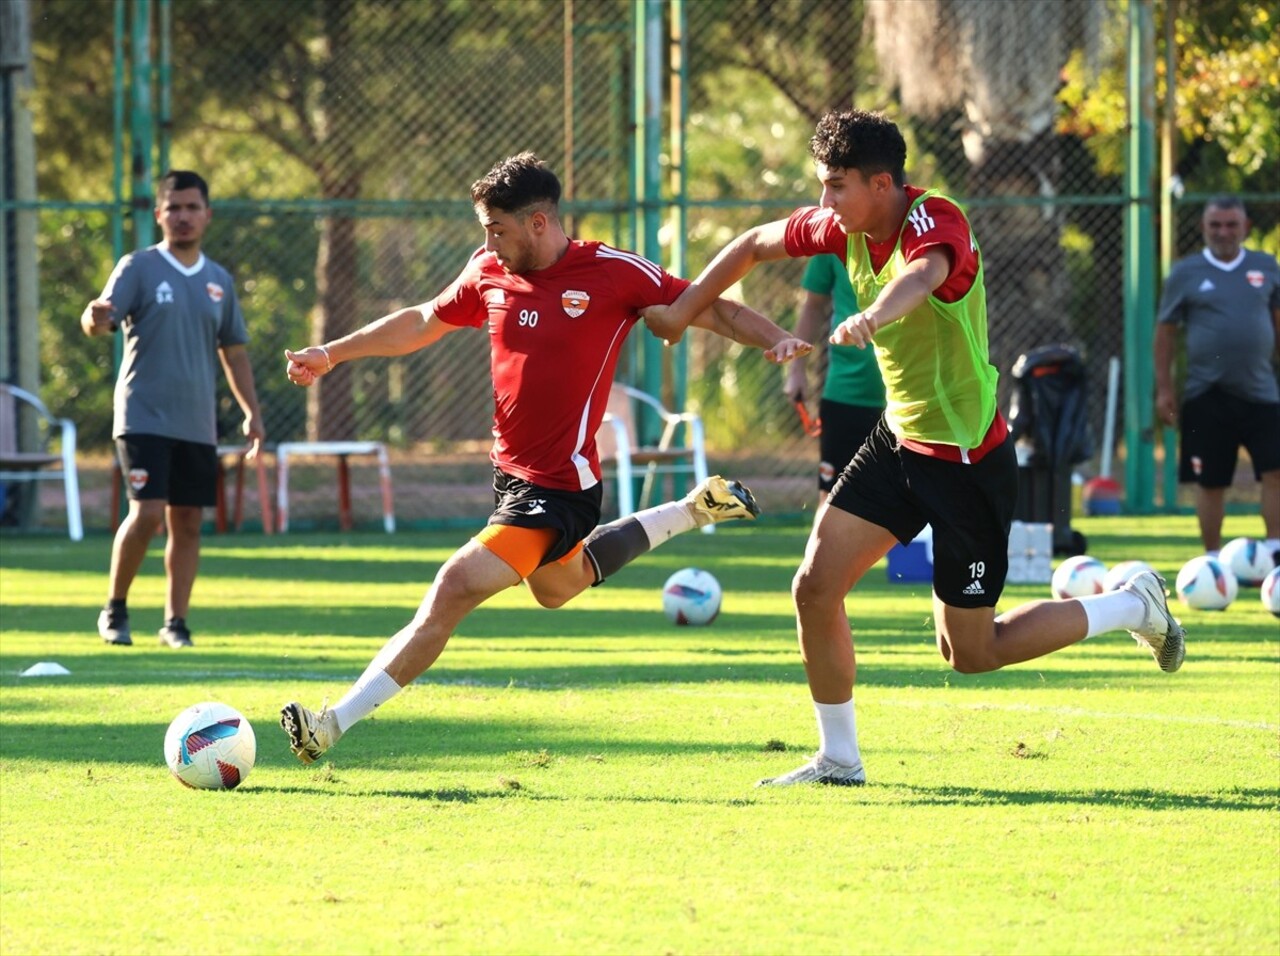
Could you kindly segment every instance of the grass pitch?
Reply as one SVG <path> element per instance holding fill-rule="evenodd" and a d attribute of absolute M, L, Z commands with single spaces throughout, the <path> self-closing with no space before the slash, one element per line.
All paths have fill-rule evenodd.
<path fill-rule="evenodd" d="M 297 765 L 274 721 L 281 702 L 335 700 L 416 605 L 434 571 L 466 534 L 324 537 L 207 537 L 191 622 L 197 647 L 180 653 L 151 644 L 164 602 L 158 549 L 130 597 L 135 647 L 104 647 L 93 629 L 105 582 L 109 540 L 4 539 L 0 575 L 0 950 L 17 953 L 632 953 L 1272 953 L 1280 951 L 1280 628 L 1248 588 L 1226 613 L 1180 612 L 1190 632 L 1186 666 L 1170 677 L 1124 634 L 1108 634 L 1034 663 L 975 677 L 951 673 L 934 650 L 927 587 L 889 584 L 878 567 L 848 597 L 859 651 L 858 719 L 868 787 L 753 790 L 755 779 L 794 768 L 816 747 L 816 728 L 796 649 L 788 589 L 807 529 L 764 526 L 682 536 L 559 611 L 540 610 L 521 588 L 503 595 L 467 619 L 435 669 L 347 735 L 322 765 Z M 190 703 L 219 699 L 245 712 L 258 732 L 258 765 L 237 792 L 188 792 L 169 776 L 160 749 L 167 722 Z M 1092 553 L 1108 563 L 1142 557 L 1168 576 L 1198 550 L 1192 518 L 1081 519 Z M 714 571 L 726 590 L 724 612 L 711 628 L 674 629 L 660 615 L 659 589 L 669 572 L 691 563 Z M 19 678 L 36 661 L 59 661 L 68 677 Z M 1009 586 L 1002 607 L 1047 593 L 1047 586 Z M 1257 519 L 1228 518 L 1228 536 L 1256 532 Z"/>

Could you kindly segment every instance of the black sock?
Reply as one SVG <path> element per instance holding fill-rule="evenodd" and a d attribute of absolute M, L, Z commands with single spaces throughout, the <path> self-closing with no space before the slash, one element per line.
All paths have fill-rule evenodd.
<path fill-rule="evenodd" d="M 116 613 L 127 614 L 127 599 L 109 599 L 106 609 Z"/>
<path fill-rule="evenodd" d="M 633 560 L 651 549 L 650 541 L 643 527 L 637 519 L 630 516 L 596 528 L 585 542 L 584 549 L 596 572 L 597 579 L 592 586 L 598 585 Z"/>
<path fill-rule="evenodd" d="M 181 627 L 185 628 L 185 619 L 181 617 L 170 617 L 166 623 L 166 627 Z"/>

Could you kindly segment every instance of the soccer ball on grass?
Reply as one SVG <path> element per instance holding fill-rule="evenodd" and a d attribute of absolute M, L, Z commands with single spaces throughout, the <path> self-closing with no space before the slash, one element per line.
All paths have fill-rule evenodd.
<path fill-rule="evenodd" d="M 1208 555 L 1194 557 L 1183 566 L 1176 577 L 1176 591 L 1180 600 L 1189 607 L 1200 610 L 1223 610 L 1233 602 L 1238 592 L 1238 583 L 1233 573 L 1224 566 L 1218 559 Z"/>
<path fill-rule="evenodd" d="M 1258 586 L 1274 567 L 1274 562 L 1271 555 L 1262 543 L 1246 537 L 1240 537 L 1231 540 L 1222 547 L 1218 559 L 1224 566 L 1235 575 L 1239 584 L 1247 586 Z"/>
<path fill-rule="evenodd" d="M 1280 566 L 1270 572 L 1263 580 L 1260 590 L 1260 598 L 1263 605 L 1272 615 L 1280 618 Z"/>
<path fill-rule="evenodd" d="M 1145 571 L 1154 570 L 1150 564 L 1140 560 L 1128 560 L 1119 563 L 1112 567 L 1104 577 L 1103 590 L 1108 592 L 1117 590 L 1124 584 L 1137 575 Z"/>
<path fill-rule="evenodd" d="M 216 790 L 236 788 L 253 768 L 256 753 L 256 739 L 252 727 L 244 716 L 230 706 L 215 702 L 203 702 L 187 708 L 172 721 L 165 736 L 164 755 L 170 770 L 180 782 L 191 788 Z"/>
<path fill-rule="evenodd" d="M 714 621 L 721 607 L 722 591 L 717 579 L 707 571 L 695 568 L 684 568 L 671 575 L 663 586 L 662 602 L 664 613 L 671 622 L 680 625 L 707 625 Z"/>
<path fill-rule="evenodd" d="M 1077 555 L 1064 560 L 1053 573 L 1051 581 L 1051 589 L 1055 598 L 1060 599 L 1077 598 L 1102 593 L 1107 569 L 1105 565 L 1097 559 L 1086 555 Z"/>

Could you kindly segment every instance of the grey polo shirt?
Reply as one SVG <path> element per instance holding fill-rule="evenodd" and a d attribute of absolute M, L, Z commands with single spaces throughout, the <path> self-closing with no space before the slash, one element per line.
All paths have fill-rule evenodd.
<path fill-rule="evenodd" d="M 216 381 L 219 348 L 248 342 L 248 335 L 229 272 L 202 254 L 194 266 L 187 267 L 159 245 L 124 256 L 117 264 L 100 298 L 110 300 L 124 333 L 124 355 L 114 394 L 113 437 L 129 434 L 153 434 L 204 444 L 216 444 Z"/>
<path fill-rule="evenodd" d="M 1272 255 L 1243 248 L 1233 263 L 1220 263 L 1206 250 L 1176 262 L 1167 277 L 1158 311 L 1158 322 L 1179 324 L 1185 328 L 1187 353 L 1185 399 L 1191 399 L 1215 386 L 1246 401 L 1263 403 L 1280 402 L 1280 387 L 1272 358 L 1276 346 L 1275 329 L 1271 309 L 1280 309 L 1280 264 Z"/>

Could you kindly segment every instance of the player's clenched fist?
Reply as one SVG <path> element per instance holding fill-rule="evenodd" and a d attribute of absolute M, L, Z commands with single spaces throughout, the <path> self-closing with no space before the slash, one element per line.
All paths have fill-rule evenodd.
<path fill-rule="evenodd" d="M 870 344 L 877 329 L 877 324 L 874 318 L 864 311 L 847 318 L 834 329 L 829 340 L 832 345 L 853 345 L 863 349 Z"/>
<path fill-rule="evenodd" d="M 285 356 L 288 361 L 286 373 L 290 381 L 301 386 L 310 386 L 333 367 L 326 347 L 318 346 L 300 350 L 296 352 L 286 349 Z"/>

